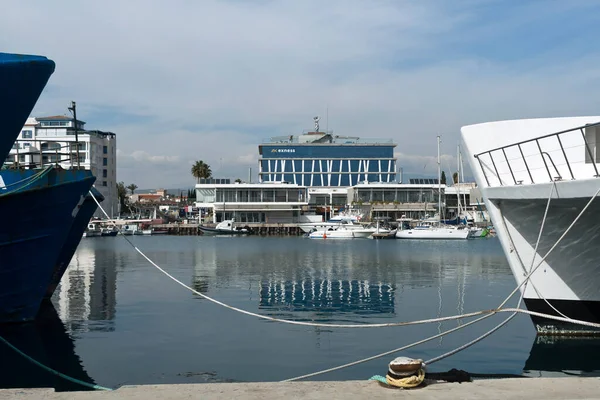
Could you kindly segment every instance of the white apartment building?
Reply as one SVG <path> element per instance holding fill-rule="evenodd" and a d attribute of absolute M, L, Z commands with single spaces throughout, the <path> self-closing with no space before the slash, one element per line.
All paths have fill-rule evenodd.
<path fill-rule="evenodd" d="M 102 206 L 112 218 L 119 215 L 119 204 L 116 183 L 117 185 L 116 171 L 117 167 L 116 156 L 116 135 L 111 132 L 104 132 L 96 130 L 84 130 L 85 122 L 77 119 L 78 150 L 76 143 L 74 118 L 66 116 L 52 116 L 48 117 L 30 117 L 21 131 L 5 163 L 22 165 L 26 166 L 42 164 L 47 165 L 53 163 L 66 169 L 78 166 L 92 171 L 93 175 L 97 178 L 94 186 L 102 193 L 105 198 Z M 99 209 L 94 216 L 105 217 Z"/>

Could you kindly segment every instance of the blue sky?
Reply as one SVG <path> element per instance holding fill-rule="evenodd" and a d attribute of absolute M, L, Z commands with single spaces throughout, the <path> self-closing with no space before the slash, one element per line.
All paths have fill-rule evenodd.
<path fill-rule="evenodd" d="M 491 0 L 439 1 L 356 1 L 352 0 L 310 1 L 126 1 L 83 2 L 66 0 L 50 3 L 42 0 L 7 3 L 0 17 L 0 50 L 45 55 L 55 60 L 58 66 L 33 115 L 62 114 L 72 99 L 78 102 L 78 114 L 88 128 L 114 131 L 118 136 L 118 179 L 144 187 L 185 187 L 194 184 L 189 171 L 192 162 L 201 158 L 213 166 L 214 175 L 247 178 L 249 166 L 257 171 L 258 143 L 268 136 L 296 134 L 312 126 L 313 115 L 324 116 L 329 107 L 329 127 L 339 135 L 391 138 L 397 142 L 398 165 L 404 168 L 405 175 L 435 175 L 436 134 L 443 135 L 443 169 L 453 169 L 460 126 L 493 120 L 534 117 L 598 114 L 594 93 L 600 86 L 600 1 L 501 1 Z"/>

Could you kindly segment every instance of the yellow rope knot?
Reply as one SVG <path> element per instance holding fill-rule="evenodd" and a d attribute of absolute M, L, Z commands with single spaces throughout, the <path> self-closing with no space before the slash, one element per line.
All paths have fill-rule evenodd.
<path fill-rule="evenodd" d="M 418 386 L 424 381 L 425 377 L 425 372 L 422 368 L 418 370 L 418 374 L 400 378 L 396 379 L 390 376 L 390 373 L 386 374 L 386 380 L 388 385 L 403 388 L 413 388 Z"/>

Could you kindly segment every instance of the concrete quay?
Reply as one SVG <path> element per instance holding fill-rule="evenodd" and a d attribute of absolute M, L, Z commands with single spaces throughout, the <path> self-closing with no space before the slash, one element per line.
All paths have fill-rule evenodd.
<path fill-rule="evenodd" d="M 561 400 L 566 399 L 600 399 L 600 378 L 570 378 L 523 378 L 480 380 L 468 383 L 438 383 L 430 384 L 425 387 L 408 390 L 386 388 L 374 381 L 312 382 L 314 381 L 282 383 L 271 382 L 243 383 L 224 383 L 124 386 L 112 392 L 56 392 L 52 389 L 12 389 L 0 390 L 0 400 L 23 400 L 27 399 L 44 400 L 96 400 L 129 399 L 133 400 L 152 399 L 160 400 L 195 399 L 280 399 L 301 399 L 306 400 L 362 398 L 371 400 L 384 399 L 446 400 L 459 399 L 484 399 L 488 400 L 527 399 Z"/>

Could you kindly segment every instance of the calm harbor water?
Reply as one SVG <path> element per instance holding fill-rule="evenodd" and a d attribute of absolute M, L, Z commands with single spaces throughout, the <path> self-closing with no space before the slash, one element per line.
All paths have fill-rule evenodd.
<path fill-rule="evenodd" d="M 38 323 L 0 328 L 0 334 L 32 357 L 60 371 L 86 381 L 113 388 L 126 384 L 215 382 L 230 381 L 276 381 L 346 363 L 405 345 L 465 322 L 458 321 L 397 328 L 337 329 L 292 326 L 260 320 L 219 307 L 180 287 L 149 264 L 121 238 L 84 238 L 52 302 L 44 309 Z M 496 307 L 516 285 L 496 238 L 453 242 L 348 240 L 344 241 L 275 237 L 195 237 L 157 236 L 132 239 L 148 256 L 179 279 L 203 293 L 239 308 L 281 318 L 334 323 L 373 323 L 414 320 L 467 312 Z M 550 376 L 589 375 L 600 369 L 600 341 L 588 339 L 555 340 L 538 338 L 528 317 L 520 315 L 502 329 L 476 346 L 428 367 L 434 372 L 457 368 L 477 373 L 503 373 Z M 31 387 L 52 386 L 60 390 L 81 389 L 35 367 L 0 343 L 1 370 L 0 387 Z M 428 360 L 478 336 L 509 315 L 503 314 L 399 354 Z M 367 379 L 374 374 L 384 374 L 391 356 L 314 378 L 321 380 Z"/>

